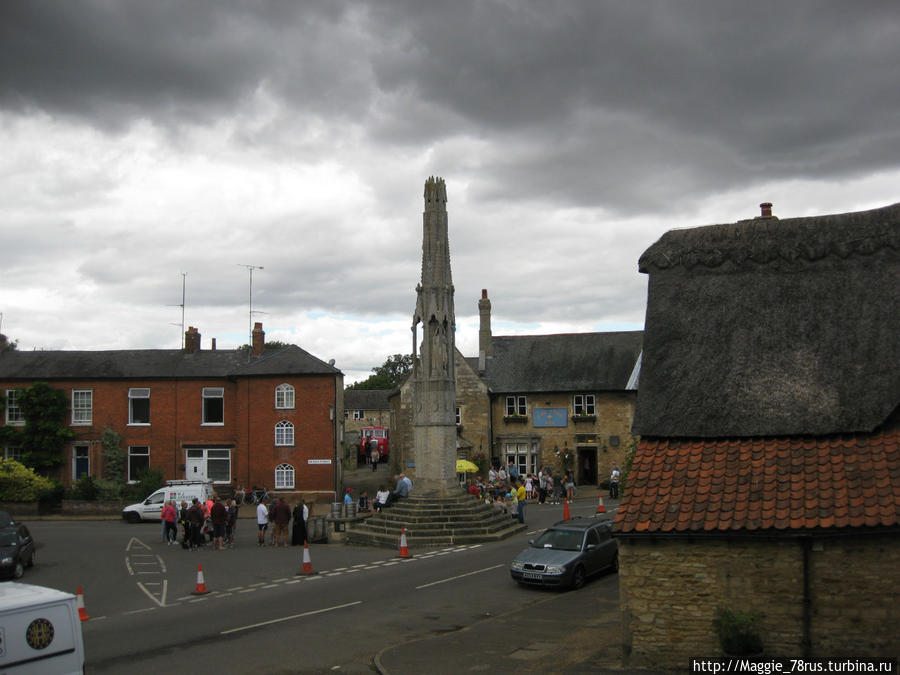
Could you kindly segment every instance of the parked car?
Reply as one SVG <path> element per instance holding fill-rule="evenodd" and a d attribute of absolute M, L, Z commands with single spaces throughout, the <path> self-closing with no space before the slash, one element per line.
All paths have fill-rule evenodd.
<path fill-rule="evenodd" d="M 0 528 L 0 572 L 3 576 L 18 579 L 23 577 L 25 567 L 33 567 L 35 560 L 35 544 L 26 526 L 21 524 L 7 525 Z"/>
<path fill-rule="evenodd" d="M 530 541 L 530 546 L 515 557 L 510 568 L 511 577 L 520 584 L 559 587 L 582 588 L 587 578 L 605 570 L 618 571 L 618 541 L 611 536 L 611 521 L 592 518 L 577 518 L 558 522 L 542 533 L 537 539 Z"/>

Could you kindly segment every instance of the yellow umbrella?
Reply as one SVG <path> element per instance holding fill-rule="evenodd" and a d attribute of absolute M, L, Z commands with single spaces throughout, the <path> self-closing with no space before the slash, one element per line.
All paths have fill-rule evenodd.
<path fill-rule="evenodd" d="M 473 473 L 479 471 L 479 467 L 471 461 L 458 459 L 456 462 L 456 471 L 459 473 Z"/>

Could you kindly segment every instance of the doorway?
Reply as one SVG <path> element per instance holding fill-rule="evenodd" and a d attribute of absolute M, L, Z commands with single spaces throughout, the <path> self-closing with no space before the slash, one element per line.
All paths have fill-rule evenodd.
<path fill-rule="evenodd" d="M 597 485 L 597 452 L 595 447 L 589 448 L 578 448 L 577 453 L 578 460 L 577 481 L 579 485 Z"/>

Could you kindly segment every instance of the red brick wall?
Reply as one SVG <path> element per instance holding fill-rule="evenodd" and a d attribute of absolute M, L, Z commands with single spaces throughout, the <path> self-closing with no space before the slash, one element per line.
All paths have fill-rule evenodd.
<path fill-rule="evenodd" d="M 103 471 L 102 434 L 107 426 L 119 433 L 123 450 L 130 446 L 150 446 L 150 467 L 162 470 L 166 479 L 185 478 L 185 446 L 231 446 L 231 475 L 235 485 L 249 487 L 255 484 L 273 488 L 275 467 L 284 461 L 295 468 L 295 491 L 331 492 L 334 488 L 334 465 L 308 465 L 310 459 L 333 459 L 335 438 L 332 407 L 335 401 L 335 378 L 328 376 L 278 376 L 226 380 L 219 379 L 189 380 L 91 380 L 50 382 L 51 386 L 65 391 L 71 407 L 71 392 L 75 389 L 90 389 L 93 393 L 92 424 L 71 426 L 76 435 L 75 444 L 86 444 L 90 446 L 91 476 L 100 477 Z M 202 425 L 202 391 L 204 387 L 224 387 L 224 425 Z M 150 387 L 150 425 L 129 425 L 128 389 L 133 387 Z M 274 424 L 283 419 L 294 423 L 295 446 L 275 447 Z M 295 409 L 275 410 L 275 388 L 283 382 L 295 387 Z M 60 478 L 65 484 L 71 484 L 73 472 L 72 448 L 67 446 Z M 29 386 L 30 382 L 0 382 L 0 390 Z M 65 422 L 71 423 L 71 412 Z"/>

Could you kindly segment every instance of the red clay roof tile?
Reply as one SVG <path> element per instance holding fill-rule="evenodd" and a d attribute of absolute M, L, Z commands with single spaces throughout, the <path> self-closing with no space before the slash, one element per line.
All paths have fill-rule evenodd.
<path fill-rule="evenodd" d="M 867 435 L 793 438 L 724 439 L 707 441 L 642 440 L 635 455 L 627 491 L 614 521 L 618 532 L 679 532 L 729 530 L 803 529 L 900 525 L 900 429 Z"/>

